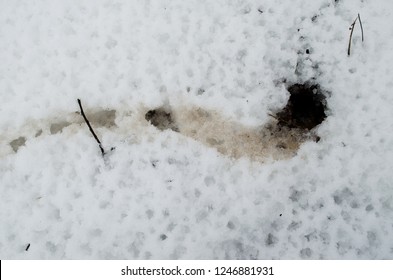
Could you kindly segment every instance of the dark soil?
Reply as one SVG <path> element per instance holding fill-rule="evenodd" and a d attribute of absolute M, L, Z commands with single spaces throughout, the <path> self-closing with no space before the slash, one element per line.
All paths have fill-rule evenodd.
<path fill-rule="evenodd" d="M 304 129 L 310 130 L 322 123 L 326 116 L 325 112 L 326 110 L 326 100 L 325 96 L 321 91 L 319 85 L 297 84 L 293 84 L 288 89 L 290 96 L 287 105 L 279 112 L 275 115 L 279 121 L 278 125 L 284 127 Z"/>
<path fill-rule="evenodd" d="M 178 129 L 175 124 L 171 112 L 166 110 L 162 108 L 156 108 L 158 109 L 149 110 L 145 115 L 145 119 L 150 122 L 153 126 L 157 127 L 159 130 L 163 130 L 170 129 L 174 131 L 178 132 Z"/>

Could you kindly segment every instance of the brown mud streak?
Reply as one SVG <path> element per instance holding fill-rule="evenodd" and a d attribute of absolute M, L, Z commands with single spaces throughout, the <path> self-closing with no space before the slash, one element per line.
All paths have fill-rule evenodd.
<path fill-rule="evenodd" d="M 97 128 L 105 128 L 125 136 L 130 134 L 130 130 L 136 135 L 142 135 L 149 132 L 146 125 L 146 120 L 161 131 L 169 129 L 186 137 L 190 138 L 216 150 L 226 156 L 236 159 L 245 157 L 251 160 L 263 162 L 269 159 L 277 160 L 290 158 L 294 156 L 302 143 L 307 140 L 313 140 L 309 129 L 302 129 L 284 126 L 280 123 L 287 122 L 287 111 L 297 104 L 291 101 L 283 112 L 262 126 L 252 127 L 246 126 L 227 117 L 215 110 L 208 110 L 183 104 L 176 106 L 166 106 L 150 110 L 141 105 L 134 109 L 133 113 L 124 109 L 112 110 L 97 108 L 89 108 L 88 115 L 90 122 Z M 4 149 L 0 157 L 13 152 L 16 153 L 20 147 L 25 145 L 26 141 L 31 138 L 51 135 L 65 132 L 70 135 L 80 129 L 83 120 L 79 112 L 59 114 L 64 117 L 51 117 L 43 120 L 31 122 L 11 133 L 4 139 L 0 139 L 0 143 L 9 144 L 9 149 Z"/>
<path fill-rule="evenodd" d="M 229 119 L 225 118 L 216 111 L 209 111 L 199 108 L 191 108 L 183 107 L 174 111 L 162 108 L 148 111 L 145 116 L 146 120 L 161 130 L 170 129 L 185 136 L 193 139 L 215 149 L 222 154 L 237 159 L 243 157 L 247 157 L 255 161 L 263 161 L 268 158 L 277 159 L 285 159 L 294 156 L 300 145 L 306 138 L 303 130 L 297 129 L 291 129 L 278 126 L 278 122 L 275 119 L 261 127 L 248 127 Z"/>
<path fill-rule="evenodd" d="M 17 131 L 10 133 L 9 137 L 0 138 L 0 144 L 7 144 L 7 141 L 14 154 L 18 151 L 20 147 L 25 146 L 27 139 L 39 137 L 45 135 L 51 135 L 63 132 L 64 129 L 70 127 L 74 124 L 83 124 L 83 120 L 79 112 L 77 112 L 70 114 L 65 113 L 63 114 L 57 114 L 63 116 L 61 117 L 54 116 L 47 119 L 39 120 L 35 120 L 27 123 Z M 116 127 L 115 118 L 116 120 L 116 110 L 112 110 L 96 108 L 88 111 L 88 115 L 93 125 L 98 128 L 103 127 L 110 129 Z M 8 153 L 3 151 L 3 153 L 0 153 L 0 157 Z"/>

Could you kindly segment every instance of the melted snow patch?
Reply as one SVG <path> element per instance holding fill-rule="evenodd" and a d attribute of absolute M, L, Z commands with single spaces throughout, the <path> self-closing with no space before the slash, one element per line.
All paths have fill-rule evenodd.
<path fill-rule="evenodd" d="M 235 159 L 246 157 L 254 161 L 263 161 L 268 158 L 279 159 L 284 159 L 295 155 L 301 143 L 307 138 L 302 131 L 278 126 L 277 121 L 273 120 L 263 126 L 253 127 L 246 126 L 231 119 L 214 110 L 208 110 L 197 107 L 183 106 L 178 106 L 170 108 L 157 108 L 149 111 L 144 106 L 134 109 L 133 114 L 126 110 L 122 110 L 95 108 L 85 108 L 87 117 L 94 128 L 98 131 L 99 137 L 109 130 L 119 134 L 126 138 L 133 132 L 139 131 L 138 134 L 151 133 L 148 128 L 150 123 L 161 131 L 169 129 L 181 135 L 199 142 L 206 146 L 216 149 L 220 153 Z M 55 117 L 41 120 L 33 120 L 2 139 L 1 143 L 6 141 L 8 148 L 1 150 L 0 156 L 17 152 L 19 148 L 26 145 L 31 138 L 42 137 L 60 133 L 66 133 L 70 135 L 81 129 L 88 130 L 79 112 L 74 112 Z"/>

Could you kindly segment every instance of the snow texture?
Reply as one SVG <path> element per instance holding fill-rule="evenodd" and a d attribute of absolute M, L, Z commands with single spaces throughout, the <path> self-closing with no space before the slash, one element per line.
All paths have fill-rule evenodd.
<path fill-rule="evenodd" d="M 393 2 L 389 0 L 372 1 L 344 0 L 215 0 L 94 1 L 90 0 L 17 0 L 0 2 L 0 259 L 393 259 L 393 96 L 392 92 L 393 38 Z M 288 85 L 310 81 L 319 84 L 326 94 L 327 119 L 305 136 L 289 130 L 277 136 L 270 133 L 269 128 L 275 125 L 274 114 L 284 107 L 289 98 Z M 145 119 L 145 113 L 158 108 L 170 111 L 173 116 L 166 125 L 167 129 L 160 129 Z M 107 152 L 104 158 L 79 112 L 77 98 L 82 100 L 85 112 Z M 349 28 L 359 12 L 365 35 L 362 43 L 359 21 L 353 32 L 351 54 L 347 55 Z"/>

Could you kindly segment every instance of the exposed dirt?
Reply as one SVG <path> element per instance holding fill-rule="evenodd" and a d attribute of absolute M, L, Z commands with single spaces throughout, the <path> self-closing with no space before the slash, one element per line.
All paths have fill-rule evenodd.
<path fill-rule="evenodd" d="M 88 118 L 94 128 L 104 128 L 116 131 L 121 134 L 128 135 L 131 129 L 134 133 L 138 130 L 141 135 L 146 131 L 146 121 L 161 131 L 169 129 L 215 149 L 222 154 L 236 159 L 244 157 L 263 162 L 267 159 L 284 159 L 294 156 L 302 143 L 308 140 L 319 141 L 319 137 L 314 134 L 313 129 L 325 119 L 326 102 L 325 97 L 317 85 L 295 84 L 288 87 L 290 97 L 287 104 L 281 111 L 277 112 L 269 122 L 257 127 L 246 126 L 215 110 L 208 110 L 181 104 L 172 107 L 164 106 L 150 110 L 144 107 L 136 108 L 132 114 L 127 110 L 110 110 L 98 108 L 89 109 L 87 113 Z M 58 133 L 72 133 L 81 128 L 86 129 L 83 118 L 77 113 L 64 114 L 64 117 L 55 117 L 40 121 L 34 120 L 13 133 L 9 133 L 8 137 L 0 138 L 0 143 L 9 143 L 10 150 L 4 150 L 3 155 L 13 152 L 17 152 L 20 147 L 24 145 L 29 138 L 45 136 Z M 118 120 L 120 127 L 114 120 Z"/>
<path fill-rule="evenodd" d="M 275 114 L 279 122 L 278 125 L 282 127 L 294 128 L 310 130 L 322 123 L 322 122 L 326 117 L 325 110 L 326 112 L 326 100 L 325 96 L 318 85 L 298 84 L 293 84 L 288 89 L 290 96 L 287 105 L 279 112 Z"/>
<path fill-rule="evenodd" d="M 0 144 L 8 143 L 12 150 L 12 151 L 16 153 L 20 147 L 25 145 L 27 139 L 38 137 L 45 135 L 62 133 L 67 128 L 72 127 L 73 124 L 84 124 L 84 121 L 79 112 L 74 112 L 76 113 L 68 114 L 64 113 L 64 115 L 59 114 L 50 118 L 47 120 L 33 120 L 32 123 L 26 124 L 26 126 L 21 128 L 21 131 L 24 131 L 23 136 L 16 132 L 12 136 L 12 132 L 9 138 L 13 140 L 7 140 L 6 137 L 0 137 Z M 110 129 L 116 128 L 115 118 L 116 120 L 116 110 L 112 109 L 113 110 L 98 108 L 88 109 L 87 116 L 94 128 L 102 128 L 102 127 Z"/>
<path fill-rule="evenodd" d="M 12 148 L 14 152 L 17 152 L 20 147 L 25 145 L 26 141 L 26 138 L 22 136 L 18 138 L 13 140 L 9 143 Z"/>
<path fill-rule="evenodd" d="M 183 107 L 170 109 L 162 107 L 147 111 L 144 118 L 160 130 L 169 129 L 184 135 L 215 149 L 225 155 L 235 158 L 248 157 L 254 160 L 263 161 L 267 158 L 282 159 L 295 155 L 302 142 L 309 140 L 317 141 L 321 139 L 310 131 L 325 119 L 326 101 L 318 85 L 295 84 L 288 87 L 290 95 L 287 105 L 268 123 L 259 127 L 248 127 L 223 116 L 218 111 L 209 111 L 201 108 L 189 107 Z"/>
<path fill-rule="evenodd" d="M 150 122 L 153 126 L 157 127 L 160 130 L 170 129 L 174 131 L 178 132 L 178 129 L 174 122 L 171 111 L 167 110 L 163 108 L 158 108 L 153 110 L 149 110 L 145 115 L 145 119 Z"/>
<path fill-rule="evenodd" d="M 299 147 L 304 138 L 301 130 L 279 127 L 276 119 L 269 123 L 259 127 L 248 127 L 223 116 L 218 112 L 192 107 L 182 107 L 171 110 L 161 108 L 157 108 L 146 113 L 145 117 L 149 122 L 160 130 L 170 129 L 215 149 L 222 154 L 236 159 L 243 157 L 247 157 L 253 160 L 262 161 L 266 160 L 267 158 L 282 159 L 293 156 Z"/>

